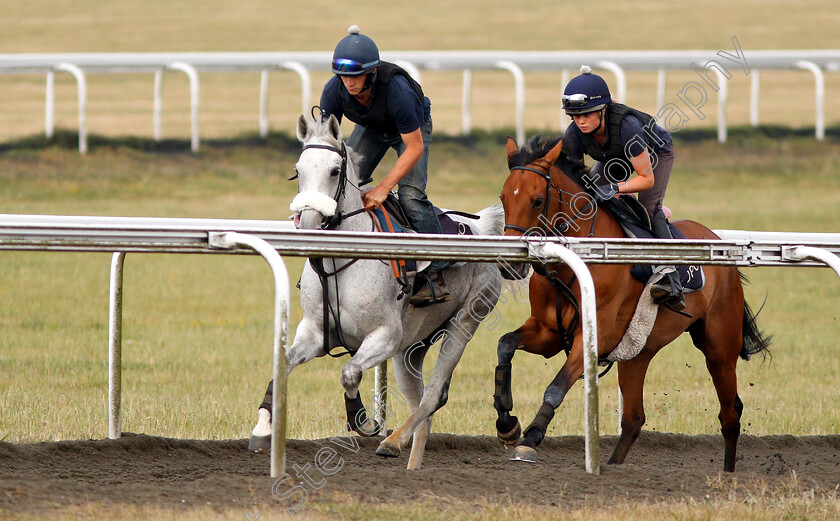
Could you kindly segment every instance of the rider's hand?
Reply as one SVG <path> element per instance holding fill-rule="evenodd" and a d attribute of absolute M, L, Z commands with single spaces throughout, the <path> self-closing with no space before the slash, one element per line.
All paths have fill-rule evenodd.
<path fill-rule="evenodd" d="M 616 196 L 619 192 L 618 185 L 614 183 L 610 183 L 609 185 L 600 186 L 596 187 L 593 191 L 594 198 L 601 202 L 609 200 Z"/>
<path fill-rule="evenodd" d="M 378 185 L 366 192 L 363 196 L 365 208 L 368 209 L 379 208 L 386 199 L 390 191 L 381 185 Z"/>

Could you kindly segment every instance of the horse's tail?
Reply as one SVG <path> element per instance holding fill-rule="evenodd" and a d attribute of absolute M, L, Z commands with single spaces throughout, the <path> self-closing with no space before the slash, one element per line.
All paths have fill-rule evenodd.
<path fill-rule="evenodd" d="M 476 214 L 480 217 L 476 223 L 480 235 L 504 235 L 504 230 L 505 220 L 504 209 L 501 203 L 483 209 Z"/>
<path fill-rule="evenodd" d="M 757 316 L 763 308 L 763 304 L 757 313 L 753 313 L 748 303 L 744 299 L 743 334 L 743 341 L 740 355 L 742 359 L 749 360 L 754 355 L 761 352 L 765 357 L 770 354 L 769 346 L 772 340 L 772 336 L 765 336 L 764 332 L 758 328 L 756 321 Z M 739 271 L 739 275 L 743 284 L 748 284 L 749 282 L 746 276 Z"/>

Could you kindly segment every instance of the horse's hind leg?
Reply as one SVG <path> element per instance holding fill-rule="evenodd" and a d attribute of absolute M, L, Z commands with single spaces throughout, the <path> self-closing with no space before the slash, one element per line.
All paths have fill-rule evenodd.
<path fill-rule="evenodd" d="M 607 464 L 623 464 L 631 447 L 638 437 L 646 420 L 643 399 L 643 388 L 647 370 L 652 356 L 643 351 L 635 359 L 618 363 L 618 380 L 623 403 L 620 438 Z"/>
<path fill-rule="evenodd" d="M 382 441 L 376 451 L 376 455 L 391 457 L 399 457 L 402 448 L 406 445 L 413 434 L 420 429 L 427 431 L 430 427 L 431 415 L 446 403 L 452 374 L 463 353 L 466 343 L 462 331 L 455 331 L 446 329 L 446 334 L 441 341 L 440 353 L 435 365 L 434 372 L 425 388 L 422 399 L 411 415 L 386 438 Z M 425 442 L 426 434 L 414 439 L 415 445 L 412 449 L 412 454 L 416 450 L 417 459 L 422 458 L 423 448 L 416 447 L 421 439 Z M 409 462 L 409 465 L 415 464 L 419 466 L 420 461 Z"/>
<path fill-rule="evenodd" d="M 395 357 L 393 367 L 397 384 L 412 412 L 417 410 L 424 394 L 423 367 L 423 360 L 430 346 L 424 342 L 419 342 L 410 347 L 400 356 Z M 414 432 L 411 450 L 407 467 L 408 470 L 415 470 L 420 468 L 425 450 L 425 445 L 431 429 L 432 418 L 430 416 L 426 421 L 420 424 Z M 386 456 L 399 455 L 390 453 Z"/>
<path fill-rule="evenodd" d="M 740 421 L 743 405 L 737 393 L 737 378 L 736 367 L 741 347 L 740 335 L 742 330 L 738 327 L 723 327 L 719 325 L 713 330 L 701 324 L 696 324 L 690 331 L 693 342 L 705 355 L 707 368 L 712 378 L 720 405 L 719 419 L 725 443 L 724 464 L 724 472 L 734 472 L 736 459 L 737 443 L 741 428 Z M 736 313 L 737 325 L 741 325 L 741 318 Z"/>

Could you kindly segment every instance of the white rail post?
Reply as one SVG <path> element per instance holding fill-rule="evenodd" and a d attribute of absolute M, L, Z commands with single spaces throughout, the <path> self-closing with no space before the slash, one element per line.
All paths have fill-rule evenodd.
<path fill-rule="evenodd" d="M 561 82 L 560 95 L 564 92 L 565 88 L 569 81 L 570 77 L 570 73 L 568 69 L 562 69 L 561 74 Z M 568 127 L 570 123 L 570 119 L 562 107 L 562 102 L 561 105 L 561 117 L 560 130 L 565 132 Z"/>
<path fill-rule="evenodd" d="M 517 142 L 520 146 L 524 144 L 525 140 L 524 119 L 525 97 L 525 87 L 524 76 L 520 67 L 511 61 L 504 60 L 496 63 L 496 67 L 507 70 L 513 74 L 515 82 L 516 132 L 516 138 Z"/>
<path fill-rule="evenodd" d="M 162 108 L 163 70 L 156 70 L 154 78 L 153 111 L 153 139 L 157 142 L 161 141 L 162 137 Z"/>
<path fill-rule="evenodd" d="M 721 143 L 725 143 L 727 139 L 726 107 L 728 95 L 727 79 L 717 67 L 713 67 L 712 69 L 715 73 L 717 78 L 719 87 L 718 94 L 718 141 Z"/>
<path fill-rule="evenodd" d="M 273 382 L 271 451 L 270 462 L 270 476 L 275 478 L 285 473 L 286 464 L 287 398 L 287 368 L 286 349 L 288 345 L 290 292 L 289 286 L 288 273 L 282 258 L 268 242 L 256 236 L 234 232 L 211 232 L 207 235 L 210 246 L 227 249 L 232 249 L 236 247 L 247 247 L 262 255 L 271 268 L 275 283 L 275 296 L 273 350 Z"/>
<path fill-rule="evenodd" d="M 594 283 L 588 268 L 581 258 L 569 249 L 559 244 L 543 242 L 536 243 L 528 242 L 531 255 L 541 259 L 559 259 L 570 267 L 577 277 L 581 292 L 581 314 L 583 345 L 585 409 L 585 463 L 587 472 L 598 475 L 600 471 L 600 445 L 598 419 L 598 411 L 599 403 L 597 369 L 598 360 L 597 313 Z"/>
<path fill-rule="evenodd" d="M 608 61 L 604 60 L 597 63 L 598 67 L 611 71 L 616 77 L 616 101 L 620 103 L 625 103 L 626 97 L 626 77 L 623 69 L 616 63 L 612 61 Z"/>
<path fill-rule="evenodd" d="M 751 86 L 750 109 L 750 122 L 752 127 L 757 128 L 759 125 L 759 96 L 760 78 L 758 69 L 753 69 L 751 72 Z"/>
<path fill-rule="evenodd" d="M 259 107 L 259 134 L 261 138 L 267 138 L 269 130 L 268 107 L 268 102 L 269 82 L 270 72 L 267 68 L 261 71 L 261 72 Z"/>
<path fill-rule="evenodd" d="M 824 263 L 830 267 L 840 276 L 840 257 L 827 250 L 821 248 L 809 246 L 792 246 L 788 247 L 782 247 L 782 259 L 797 262 L 809 259 L 817 260 Z"/>
<path fill-rule="evenodd" d="M 288 61 L 282 64 L 283 68 L 296 72 L 300 78 L 302 91 L 302 113 L 307 114 L 311 107 L 310 101 L 311 91 L 311 77 L 309 72 L 300 62 Z"/>
<path fill-rule="evenodd" d="M 825 136 L 824 103 L 825 87 L 824 74 L 817 64 L 809 61 L 798 61 L 794 64 L 797 68 L 809 70 L 813 73 L 815 80 L 815 135 L 818 140 L 824 140 Z"/>
<path fill-rule="evenodd" d="M 422 84 L 422 80 L 420 72 L 418 68 L 411 62 L 404 60 L 395 60 L 394 63 L 400 67 L 406 70 L 409 74 L 418 84 Z"/>
<path fill-rule="evenodd" d="M 190 98 L 191 120 L 191 151 L 195 153 L 199 151 L 200 140 L 199 133 L 199 79 L 196 69 L 191 65 L 184 62 L 173 62 L 166 68 L 170 70 L 175 70 L 183 72 L 188 76 L 190 84 Z"/>
<path fill-rule="evenodd" d="M 375 370 L 374 386 L 375 390 L 374 404 L 375 414 L 375 420 L 380 429 L 380 433 L 384 436 L 387 436 L 387 360 L 379 364 Z"/>
<path fill-rule="evenodd" d="M 109 409 L 109 439 L 117 439 L 121 437 L 121 365 L 123 289 L 123 272 L 125 256 L 125 252 L 115 252 L 112 257 L 110 273 L 109 320 L 109 393 L 108 397 Z"/>
<path fill-rule="evenodd" d="M 47 139 L 51 139 L 54 135 L 54 108 L 55 102 L 54 83 L 55 75 L 54 71 L 48 71 L 46 77 L 46 87 L 45 110 L 45 135 Z"/>
<path fill-rule="evenodd" d="M 665 94 L 667 78 L 667 73 L 665 69 L 659 69 L 657 75 L 657 85 L 656 108 L 656 113 L 658 114 L 660 110 L 661 110 L 665 103 Z"/>
<path fill-rule="evenodd" d="M 471 132 L 471 69 L 464 69 L 463 72 L 462 95 L 462 116 L 461 120 L 462 134 L 468 136 Z"/>
<path fill-rule="evenodd" d="M 68 63 L 61 63 L 54 68 L 58 71 L 68 72 L 73 75 L 77 82 L 78 100 L 79 143 L 79 150 L 81 154 L 86 154 L 88 147 L 86 121 L 86 102 L 87 98 L 86 87 L 86 80 L 84 72 L 78 66 Z"/>

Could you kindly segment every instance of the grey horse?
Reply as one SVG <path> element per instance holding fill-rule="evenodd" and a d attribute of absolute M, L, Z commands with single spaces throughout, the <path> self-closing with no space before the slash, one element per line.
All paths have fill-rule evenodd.
<path fill-rule="evenodd" d="M 397 458 L 413 436 L 407 469 L 420 469 L 433 414 L 446 403 L 452 374 L 470 338 L 496 305 L 503 284 L 499 266 L 493 263 L 463 263 L 447 268 L 446 278 L 451 300 L 422 308 L 410 306 L 408 297 L 397 299 L 403 287 L 398 283 L 388 262 L 377 260 L 323 259 L 323 263 L 311 258 L 305 265 L 300 282 L 300 294 L 303 317 L 297 328 L 293 343 L 287 350 L 288 374 L 299 365 L 326 354 L 334 347 L 342 346 L 354 354 L 341 370 L 340 382 L 344 388 L 349 429 L 365 436 L 378 434 L 379 426 L 365 415 L 358 387 L 365 371 L 391 358 L 398 387 L 412 411 L 407 419 L 380 443 L 375 454 Z M 291 206 L 296 224 L 303 229 L 322 229 L 328 222 L 330 229 L 349 232 L 370 232 L 373 228 L 372 217 L 364 211 L 355 167 L 356 155 L 344 144 L 339 123 L 334 116 L 311 120 L 302 115 L 297 122 L 297 136 L 304 148 L 295 167 L 300 189 Z M 500 204 L 479 211 L 479 220 L 452 216 L 483 236 L 503 234 L 504 214 Z M 253 431 L 249 448 L 259 451 L 270 447 L 271 383 L 259 411 L 259 420 Z M 328 281 L 328 301 L 332 309 L 325 338 L 322 282 L 312 263 L 323 273 L 332 274 Z M 432 375 L 422 373 L 423 359 L 434 342 L 441 342 L 440 352 Z M 336 327 L 336 311 L 340 327 Z"/>

